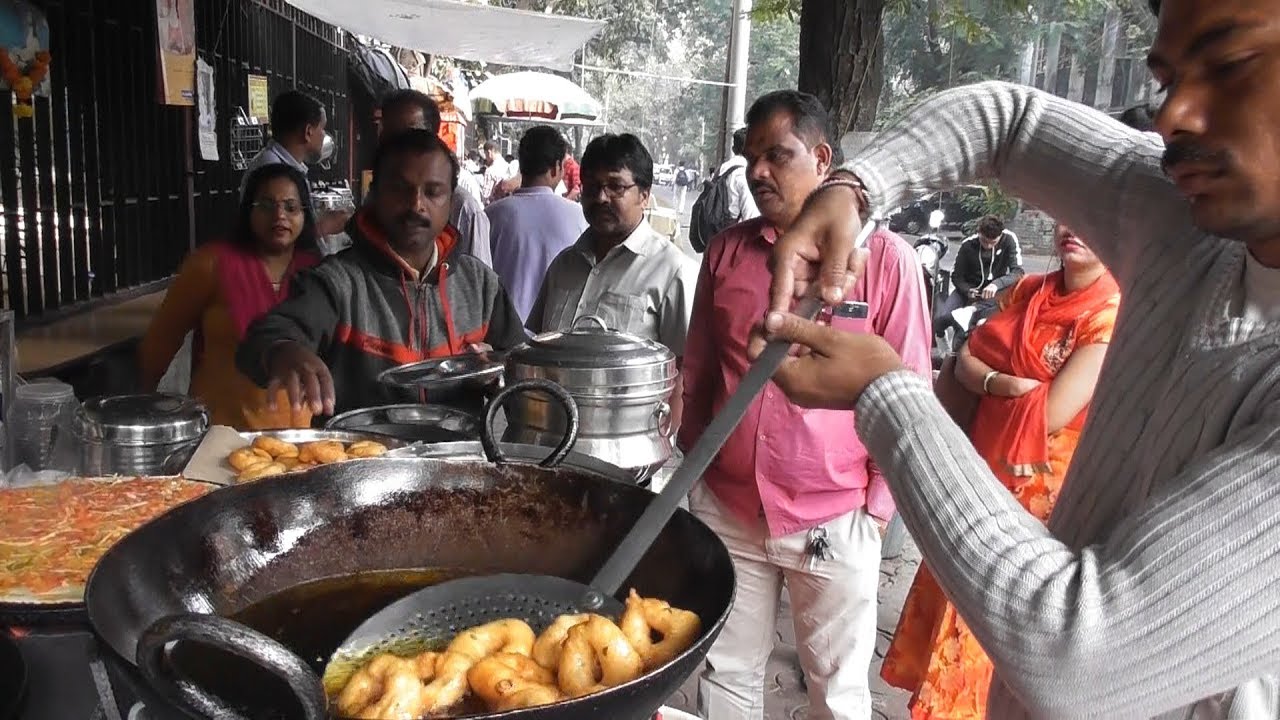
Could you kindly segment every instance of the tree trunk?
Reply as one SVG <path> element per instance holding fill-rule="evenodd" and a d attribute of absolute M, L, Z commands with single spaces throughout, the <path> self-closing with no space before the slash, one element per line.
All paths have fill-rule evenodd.
<path fill-rule="evenodd" d="M 872 130 L 883 84 L 884 43 L 883 38 L 883 16 L 885 0 L 804 0 L 800 18 L 799 89 L 817 96 L 831 110 L 836 131 L 841 135 L 847 132 Z"/>

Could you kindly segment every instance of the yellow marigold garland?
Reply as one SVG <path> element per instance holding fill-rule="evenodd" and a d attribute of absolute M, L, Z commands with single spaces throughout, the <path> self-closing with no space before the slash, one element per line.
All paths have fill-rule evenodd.
<path fill-rule="evenodd" d="M 19 118 L 34 118 L 34 110 L 32 99 L 35 88 L 41 83 L 47 74 L 52 55 L 47 51 L 39 51 L 25 73 L 18 66 L 11 57 L 7 49 L 0 48 L 0 75 L 14 93 L 18 101 L 14 106 L 14 115 Z"/>

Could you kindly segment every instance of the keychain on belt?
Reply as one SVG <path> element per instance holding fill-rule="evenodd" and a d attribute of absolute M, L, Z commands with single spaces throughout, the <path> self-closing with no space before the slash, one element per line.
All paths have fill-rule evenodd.
<path fill-rule="evenodd" d="M 819 526 L 810 530 L 808 534 L 806 552 L 810 559 L 811 563 L 815 563 L 819 561 L 829 561 L 834 558 L 828 538 L 826 527 Z"/>

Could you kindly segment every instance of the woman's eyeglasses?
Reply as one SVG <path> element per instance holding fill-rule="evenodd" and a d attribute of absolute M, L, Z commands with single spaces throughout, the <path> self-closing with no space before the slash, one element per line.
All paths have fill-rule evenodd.
<path fill-rule="evenodd" d="M 295 215 L 303 212 L 305 207 L 300 201 L 291 199 L 281 201 L 265 200 L 255 201 L 252 205 L 252 209 L 268 214 L 276 214 L 280 209 L 284 210 L 286 214 Z"/>

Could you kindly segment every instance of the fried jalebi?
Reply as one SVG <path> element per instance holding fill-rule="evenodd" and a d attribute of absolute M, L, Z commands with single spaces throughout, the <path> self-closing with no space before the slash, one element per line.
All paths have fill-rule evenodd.
<path fill-rule="evenodd" d="M 590 618 L 589 614 L 561 615 L 555 619 L 550 626 L 539 635 L 532 648 L 532 657 L 543 667 L 553 672 L 558 670 L 565 640 L 570 629 L 575 626 L 584 623 Z"/>
<path fill-rule="evenodd" d="M 282 474 L 289 470 L 286 466 L 277 462 L 270 462 L 252 466 L 240 473 L 237 477 L 237 482 L 246 482 Z"/>
<path fill-rule="evenodd" d="M 592 615 L 589 620 L 570 629 L 566 638 L 558 672 L 559 687 L 570 697 L 580 697 L 628 682 L 640 676 L 643 671 L 643 660 L 614 622 L 602 616 Z"/>
<path fill-rule="evenodd" d="M 423 653 L 432 656 L 427 664 L 430 673 L 423 678 L 421 671 L 425 668 L 416 659 L 401 658 L 391 654 L 382 654 L 376 657 L 350 679 L 337 698 L 338 709 L 345 716 L 373 720 L 411 720 L 423 715 L 422 681 L 434 677 L 434 653 Z"/>
<path fill-rule="evenodd" d="M 328 464 L 348 459 L 345 447 L 341 442 L 328 440 L 306 443 L 300 446 L 297 456 L 302 463 L 310 462 L 318 464 Z"/>
<path fill-rule="evenodd" d="M 494 712 L 499 712 L 552 704 L 565 699 L 563 694 L 553 685 L 541 685 L 533 683 L 529 683 L 523 687 L 506 696 L 497 704 L 491 708 Z"/>
<path fill-rule="evenodd" d="M 701 621 L 697 614 L 670 606 L 666 601 L 654 598 L 642 598 L 632 589 L 626 603 L 626 611 L 621 620 L 620 627 L 627 638 L 643 659 L 645 671 L 651 670 L 666 664 L 694 644 L 701 632 Z M 654 633 L 661 637 L 656 643 L 653 639 Z"/>
<path fill-rule="evenodd" d="M 558 694 L 553 673 L 540 665 L 528 656 L 514 653 L 499 653 L 489 656 L 474 665 L 467 674 L 468 682 L 472 691 L 492 710 L 507 703 L 511 696 L 539 686 L 550 688 Z"/>
<path fill-rule="evenodd" d="M 367 458 L 380 456 L 384 454 L 388 451 L 387 447 L 380 443 L 366 440 L 367 441 L 357 441 L 346 448 L 346 453 L 349 457 L 356 458 Z"/>
<path fill-rule="evenodd" d="M 277 459 L 285 457 L 297 457 L 299 454 L 299 448 L 278 438 L 267 435 L 261 435 L 254 439 L 252 443 L 252 447 L 269 453 L 273 459 Z"/>
<path fill-rule="evenodd" d="M 264 451 L 259 451 L 254 448 L 248 447 L 238 449 L 230 454 L 227 459 L 229 465 L 239 473 L 257 465 L 264 464 L 272 462 L 272 456 Z"/>
<path fill-rule="evenodd" d="M 478 661 L 495 653 L 512 653 L 529 656 L 535 640 L 535 635 L 531 627 L 520 619 L 503 619 L 463 631 L 449 645 L 446 652 L 466 654 Z"/>
<path fill-rule="evenodd" d="M 469 629 L 459 634 L 439 657 L 436 666 L 436 677 L 426 686 L 425 691 L 431 702 L 428 713 L 440 713 L 459 703 L 465 696 L 469 688 L 468 674 L 472 667 L 494 653 L 512 653 L 527 656 L 531 650 L 535 638 L 533 630 L 524 621 L 513 619 L 504 619 Z"/>
<path fill-rule="evenodd" d="M 546 705 L 608 689 L 640 677 L 646 671 L 661 666 L 692 645 L 702 632 L 697 614 L 675 608 L 662 600 L 642 598 L 632 589 L 620 626 L 608 617 L 590 614 L 560 616 L 538 637 L 522 619 L 503 619 L 468 629 L 457 635 L 441 653 L 426 652 L 408 659 L 381 654 L 352 677 L 335 700 L 341 715 L 364 720 L 395 720 L 439 717 L 471 707 L 463 704 L 469 693 L 493 713 Z"/>

